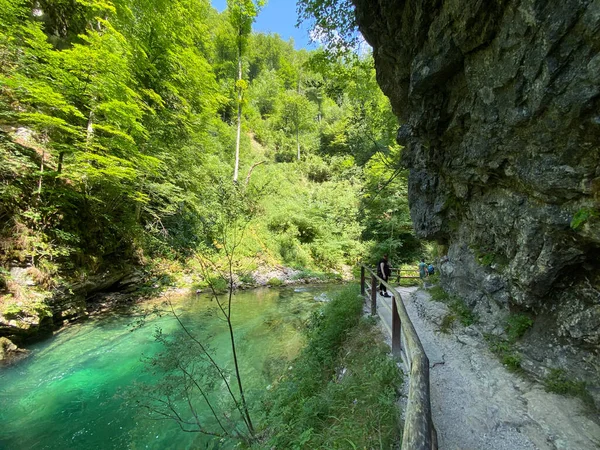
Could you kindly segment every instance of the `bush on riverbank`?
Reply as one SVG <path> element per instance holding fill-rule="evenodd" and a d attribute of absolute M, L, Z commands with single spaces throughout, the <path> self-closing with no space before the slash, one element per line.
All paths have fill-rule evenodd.
<path fill-rule="evenodd" d="M 338 294 L 314 317 L 309 328 L 308 344 L 276 387 L 263 401 L 265 413 L 263 420 L 267 427 L 265 442 L 261 442 L 261 448 L 371 448 L 375 447 L 388 448 L 399 438 L 399 412 L 396 402 L 397 396 L 396 392 L 401 382 L 401 376 L 373 320 L 361 317 L 362 303 L 357 286 L 351 286 Z"/>

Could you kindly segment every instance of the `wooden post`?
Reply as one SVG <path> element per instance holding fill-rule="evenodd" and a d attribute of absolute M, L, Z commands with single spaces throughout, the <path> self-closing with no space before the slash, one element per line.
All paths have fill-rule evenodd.
<path fill-rule="evenodd" d="M 394 294 L 391 299 L 392 301 L 392 354 L 397 357 L 401 357 L 401 321 L 398 312 L 397 301 L 401 301 L 399 298 L 398 300 Z"/>
<path fill-rule="evenodd" d="M 377 313 L 377 284 L 376 277 L 372 274 L 371 281 L 371 314 L 374 315 Z"/>
<path fill-rule="evenodd" d="M 364 266 L 361 265 L 361 294 L 364 298 L 365 294 L 365 270 Z"/>

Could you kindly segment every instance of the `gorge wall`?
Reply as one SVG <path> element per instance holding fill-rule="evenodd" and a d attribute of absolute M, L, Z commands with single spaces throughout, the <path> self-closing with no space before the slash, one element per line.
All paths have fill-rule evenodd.
<path fill-rule="evenodd" d="M 508 314 L 522 311 L 535 317 L 534 326 L 519 343 L 525 369 L 542 377 L 557 368 L 586 383 L 596 403 L 600 405 L 600 136 L 600 1 L 596 0 L 445 0 L 354 0 L 360 30 L 373 48 L 378 80 L 401 122 L 397 141 L 404 146 L 403 163 L 410 169 L 409 196 L 412 217 L 418 237 L 439 242 L 448 254 L 441 266 L 443 287 L 460 296 L 477 312 L 486 331 L 501 334 Z"/>

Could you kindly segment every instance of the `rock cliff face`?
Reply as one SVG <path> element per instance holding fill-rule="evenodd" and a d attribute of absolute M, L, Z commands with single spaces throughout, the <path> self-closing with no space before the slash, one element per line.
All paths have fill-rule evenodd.
<path fill-rule="evenodd" d="M 535 324 L 520 343 L 525 368 L 543 377 L 551 368 L 560 368 L 588 383 L 588 388 L 600 406 L 600 166 L 600 2 L 596 0 L 445 0 L 354 0 L 360 30 L 373 48 L 379 83 L 389 97 L 401 124 L 397 139 L 404 147 L 403 162 L 410 170 L 409 193 L 412 217 L 418 236 L 443 244 L 449 260 L 441 265 L 443 287 L 465 299 L 491 332 L 501 330 L 507 314 L 524 311 L 535 316 Z"/>

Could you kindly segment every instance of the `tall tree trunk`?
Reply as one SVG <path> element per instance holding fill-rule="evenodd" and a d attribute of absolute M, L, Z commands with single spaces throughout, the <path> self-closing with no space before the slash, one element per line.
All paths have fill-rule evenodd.
<path fill-rule="evenodd" d="M 40 176 L 38 182 L 38 192 L 37 190 L 38 200 L 41 195 L 43 179 L 44 166 L 45 154 L 45 149 L 44 149 L 41 157 L 40 170 Z"/>
<path fill-rule="evenodd" d="M 86 143 L 89 148 L 94 133 L 93 126 L 93 120 L 94 116 L 92 110 L 90 110 L 88 120 L 86 132 Z"/>
<path fill-rule="evenodd" d="M 57 168 L 57 173 L 60 175 L 62 173 L 62 169 L 63 165 L 65 151 L 60 151 L 59 154 Z"/>
<path fill-rule="evenodd" d="M 237 133 L 236 140 L 235 163 L 233 180 L 236 184 L 238 180 L 239 164 L 239 156 L 240 146 L 241 132 L 242 110 L 242 97 L 243 93 L 241 83 L 238 83 L 238 93 L 237 98 L 238 102 L 237 119 Z M 241 49 L 238 49 L 238 82 L 242 81 L 242 64 Z"/>

